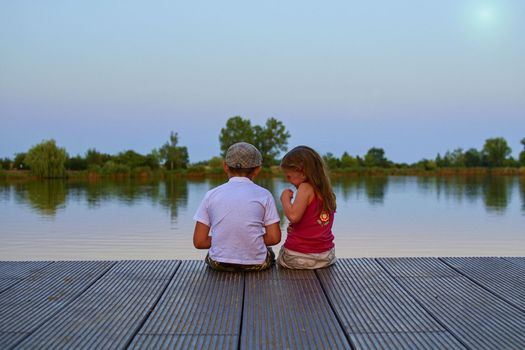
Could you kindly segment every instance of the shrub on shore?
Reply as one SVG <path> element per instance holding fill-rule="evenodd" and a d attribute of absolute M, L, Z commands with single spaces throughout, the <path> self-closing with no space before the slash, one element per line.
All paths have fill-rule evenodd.
<path fill-rule="evenodd" d="M 32 147 L 27 153 L 24 160 L 29 167 L 33 175 L 44 178 L 56 178 L 65 177 L 66 173 L 65 168 L 65 163 L 67 158 L 67 154 L 64 148 L 61 148 L 57 146 L 54 140 L 47 140 L 49 141 L 44 141 Z"/>

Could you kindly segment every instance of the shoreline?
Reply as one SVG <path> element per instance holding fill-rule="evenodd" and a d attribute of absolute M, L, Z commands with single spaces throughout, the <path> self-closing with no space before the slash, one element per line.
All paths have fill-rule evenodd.
<path fill-rule="evenodd" d="M 422 177 L 438 177 L 471 176 L 475 177 L 484 176 L 521 176 L 525 177 L 525 167 L 515 168 L 446 168 L 431 170 L 427 170 L 400 168 L 360 168 L 338 169 L 330 170 L 330 175 L 332 179 L 351 177 L 415 176 Z M 92 171 L 66 171 L 66 177 L 55 179 L 96 181 L 99 180 L 163 180 L 175 178 L 190 179 L 208 179 L 206 178 L 218 179 L 226 176 L 221 169 L 216 169 L 212 168 L 206 169 L 190 169 L 170 171 L 162 170 L 148 170 L 132 171 L 127 173 L 102 174 Z M 42 179 L 31 174 L 29 170 L 0 170 L 0 180 L 9 181 L 25 180 L 25 181 Z M 273 167 L 271 168 L 264 168 L 258 176 L 262 178 L 282 177 L 279 167 Z"/>

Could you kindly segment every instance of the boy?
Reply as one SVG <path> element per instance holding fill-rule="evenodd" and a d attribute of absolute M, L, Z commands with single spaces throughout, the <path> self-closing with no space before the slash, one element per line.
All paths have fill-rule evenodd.
<path fill-rule="evenodd" d="M 240 142 L 228 147 L 223 167 L 229 178 L 228 182 L 207 192 L 194 217 L 196 221 L 193 240 L 196 249 L 210 249 L 205 260 L 212 269 L 224 271 L 259 271 L 271 267 L 274 262 L 275 255 L 269 246 L 279 243 L 281 239 L 280 220 L 273 197 L 269 191 L 251 182 L 261 170 L 262 156 L 256 147 L 246 142 Z"/>

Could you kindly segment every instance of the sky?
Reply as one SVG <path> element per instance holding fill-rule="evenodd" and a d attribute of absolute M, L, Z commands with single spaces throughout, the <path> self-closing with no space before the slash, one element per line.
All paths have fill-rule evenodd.
<path fill-rule="evenodd" d="M 112 155 L 129 149 L 145 154 L 167 142 L 171 131 L 179 133 L 179 145 L 188 147 L 191 162 L 206 160 L 221 153 L 218 137 L 228 118 L 239 115 L 260 126 L 273 117 L 283 122 L 290 134 L 289 148 L 305 143 L 321 153 L 363 155 L 372 147 L 384 148 L 387 158 L 396 162 L 413 162 L 462 147 L 481 149 L 487 138 L 505 137 L 515 156 L 522 150 L 521 139 L 525 137 L 525 0 L 454 0 L 432 1 L 403 0 L 337 1 L 135 1 L 0 0 L 0 157 L 12 157 L 44 140 L 53 139 L 71 155 L 84 154 L 90 147 Z"/>

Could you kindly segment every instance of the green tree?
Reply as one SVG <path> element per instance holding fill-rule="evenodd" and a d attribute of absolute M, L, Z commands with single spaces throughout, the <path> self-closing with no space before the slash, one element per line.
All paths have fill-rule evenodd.
<path fill-rule="evenodd" d="M 13 161 L 13 169 L 20 170 L 25 170 L 29 168 L 25 161 L 25 160 L 27 153 L 23 152 L 21 153 L 19 153 L 15 154 L 15 157 Z"/>
<path fill-rule="evenodd" d="M 349 168 L 358 167 L 359 165 L 359 160 L 351 156 L 345 151 L 342 155 L 340 160 L 340 164 L 341 168 Z"/>
<path fill-rule="evenodd" d="M 450 166 L 450 162 L 448 158 L 447 157 L 443 157 L 438 153 L 435 160 L 435 163 L 437 167 L 442 168 L 448 167 Z"/>
<path fill-rule="evenodd" d="M 464 154 L 462 148 L 458 148 L 451 152 L 447 151 L 445 155 L 446 162 L 450 165 L 448 166 L 457 167 L 464 167 L 465 165 Z"/>
<path fill-rule="evenodd" d="M 104 175 L 124 175 L 128 176 L 130 174 L 131 170 L 129 166 L 125 164 L 121 163 L 116 163 L 112 160 L 110 160 L 105 163 L 103 167 L 101 167 L 100 172 Z"/>
<path fill-rule="evenodd" d="M 208 166 L 213 169 L 222 169 L 223 163 L 223 158 L 219 157 L 212 157 L 207 163 Z"/>
<path fill-rule="evenodd" d="M 177 146 L 178 142 L 178 134 L 171 131 L 169 143 L 168 141 L 160 148 L 158 152 L 160 160 L 164 162 L 164 166 L 170 170 L 186 168 L 189 162 L 189 157 L 187 147 L 183 146 Z"/>
<path fill-rule="evenodd" d="M 283 123 L 273 118 L 268 118 L 264 127 L 258 126 L 259 125 L 253 127 L 254 135 L 254 145 L 260 150 L 263 160 L 263 165 L 268 167 L 276 163 L 276 159 L 279 154 L 287 150 L 288 140 L 290 134 L 286 129 Z"/>
<path fill-rule="evenodd" d="M 246 142 L 254 144 L 255 136 L 254 130 L 249 119 L 244 119 L 239 116 L 235 116 L 228 119 L 225 127 L 221 129 L 219 137 L 220 146 L 221 152 L 221 156 L 225 158 L 226 152 L 231 145 L 238 142 Z"/>
<path fill-rule="evenodd" d="M 146 157 L 132 150 L 126 150 L 128 151 L 121 152 L 114 157 L 113 158 L 116 163 L 125 165 L 132 169 L 144 166 L 146 166 Z"/>
<path fill-rule="evenodd" d="M 322 157 L 325 163 L 329 169 L 334 169 L 339 167 L 339 161 L 332 153 L 328 152 Z"/>
<path fill-rule="evenodd" d="M 160 164 L 160 154 L 158 150 L 154 149 L 147 155 L 146 154 L 145 165 L 151 169 L 158 169 Z"/>
<path fill-rule="evenodd" d="M 374 148 L 370 148 L 364 158 L 364 162 L 367 167 L 387 167 L 388 165 L 388 160 L 386 159 L 384 150 L 381 148 L 372 147 Z"/>
<path fill-rule="evenodd" d="M 66 149 L 57 147 L 55 140 L 51 139 L 51 140 L 41 142 L 41 143 L 34 146 L 29 150 L 25 158 L 25 162 L 30 168 L 32 173 L 38 177 L 51 178 L 65 177 L 65 164 L 67 157 Z"/>
<path fill-rule="evenodd" d="M 12 165 L 13 165 L 13 161 L 10 159 L 6 157 L 7 158 L 0 159 L 0 169 L 8 170 L 11 169 Z"/>
<path fill-rule="evenodd" d="M 511 148 L 508 146 L 507 142 L 504 138 L 501 137 L 497 138 L 492 138 L 486 140 L 482 151 L 483 155 L 486 159 L 487 165 L 490 167 L 494 167 L 503 166 L 507 158 L 512 152 Z"/>
<path fill-rule="evenodd" d="M 524 138 L 520 141 L 524 148 L 524 150 L 520 152 L 519 157 L 519 162 L 521 166 L 525 166 L 525 138 Z"/>
<path fill-rule="evenodd" d="M 477 150 L 473 148 L 471 148 L 464 153 L 464 165 L 467 167 L 478 167 L 482 166 L 482 154 Z"/>
<path fill-rule="evenodd" d="M 251 121 L 238 116 L 234 116 L 227 120 L 225 127 L 221 129 L 219 137 L 221 156 L 224 157 L 228 148 L 233 144 L 241 141 L 250 143 L 257 147 L 260 151 L 263 159 L 263 166 L 269 166 L 275 164 L 277 156 L 282 152 L 287 150 L 288 141 L 290 134 L 286 129 L 283 123 L 274 118 L 268 118 L 264 126 L 252 126 Z"/>
<path fill-rule="evenodd" d="M 108 154 L 103 153 L 99 152 L 95 149 L 90 149 L 86 152 L 85 159 L 87 164 L 87 168 L 95 166 L 102 167 L 107 161 L 111 160 L 111 156 Z"/>
<path fill-rule="evenodd" d="M 69 170 L 74 170 L 78 171 L 87 169 L 87 164 L 86 159 L 82 157 L 78 155 L 74 157 L 68 157 L 68 158 L 65 163 L 65 168 Z"/>

